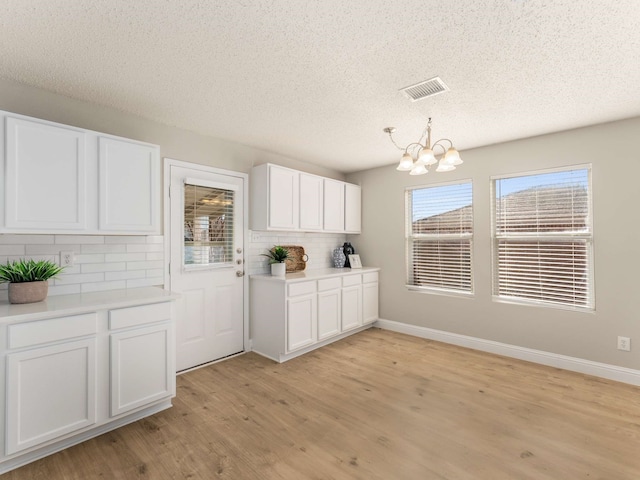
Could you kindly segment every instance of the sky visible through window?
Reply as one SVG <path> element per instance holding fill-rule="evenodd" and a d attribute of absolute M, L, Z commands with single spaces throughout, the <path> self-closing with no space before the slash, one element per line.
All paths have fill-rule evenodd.
<path fill-rule="evenodd" d="M 436 187 L 418 189 L 412 190 L 413 221 L 437 215 L 470 205 L 471 183 L 448 185 Z M 501 179 L 496 182 L 496 199 L 507 195 L 532 188 L 538 188 L 552 186 L 566 186 L 573 185 L 588 188 L 588 169 L 573 170 L 514 177 Z M 449 194 L 457 190 L 459 201 L 452 200 Z M 444 205 L 436 200 L 444 196 L 448 197 L 449 201 Z"/>

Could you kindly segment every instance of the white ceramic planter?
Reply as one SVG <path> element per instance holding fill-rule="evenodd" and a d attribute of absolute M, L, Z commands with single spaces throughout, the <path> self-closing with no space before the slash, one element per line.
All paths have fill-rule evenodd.
<path fill-rule="evenodd" d="M 282 262 L 283 263 L 272 263 L 271 266 L 271 275 L 273 276 L 284 277 L 286 274 L 286 263 Z"/>

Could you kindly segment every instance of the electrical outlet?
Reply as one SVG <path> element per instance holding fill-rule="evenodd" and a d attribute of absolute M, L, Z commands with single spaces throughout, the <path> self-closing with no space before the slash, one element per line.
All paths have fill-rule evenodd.
<path fill-rule="evenodd" d="M 618 336 L 617 346 L 618 350 L 626 351 L 630 351 L 631 349 L 631 339 L 628 337 Z"/>
<path fill-rule="evenodd" d="M 251 237 L 251 241 L 254 242 L 258 242 L 261 240 L 260 233 L 256 232 L 252 232 Z"/>
<path fill-rule="evenodd" d="M 61 251 L 60 254 L 60 265 L 64 267 L 70 267 L 74 265 L 74 252 L 72 251 Z"/>

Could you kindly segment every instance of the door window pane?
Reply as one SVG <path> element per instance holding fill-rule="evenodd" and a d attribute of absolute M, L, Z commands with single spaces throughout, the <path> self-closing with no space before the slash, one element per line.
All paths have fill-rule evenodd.
<path fill-rule="evenodd" d="M 233 256 L 233 231 L 234 191 L 197 185 L 185 184 L 184 189 L 184 265 L 204 265 L 223 264 L 232 262 Z"/>

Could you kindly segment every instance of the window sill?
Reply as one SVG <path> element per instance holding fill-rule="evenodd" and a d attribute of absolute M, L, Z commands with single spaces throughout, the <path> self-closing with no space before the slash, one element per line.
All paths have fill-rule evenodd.
<path fill-rule="evenodd" d="M 504 297 L 493 295 L 491 300 L 496 303 L 501 303 L 525 306 L 530 307 L 549 308 L 559 310 L 570 311 L 589 314 L 595 314 L 595 307 L 582 307 L 549 303 L 534 301 L 529 301 L 516 298 Z"/>
<path fill-rule="evenodd" d="M 460 292 L 430 287 L 423 287 L 412 285 L 405 285 L 408 291 L 418 293 L 425 294 L 429 294 L 452 297 L 461 298 L 471 299 L 475 296 L 473 292 Z"/>

